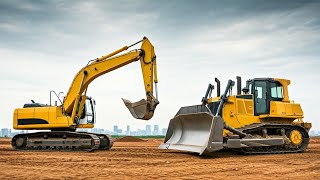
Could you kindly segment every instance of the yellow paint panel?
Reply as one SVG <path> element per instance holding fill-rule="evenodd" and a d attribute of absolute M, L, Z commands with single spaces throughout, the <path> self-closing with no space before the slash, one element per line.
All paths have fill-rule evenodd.
<path fill-rule="evenodd" d="M 36 108 L 20 108 L 15 110 L 18 112 L 18 119 L 23 119 L 34 118 L 34 109 Z"/>
<path fill-rule="evenodd" d="M 20 108 L 15 110 L 13 116 L 13 125 L 14 129 L 43 129 L 62 128 L 66 128 L 70 127 L 69 124 L 71 124 L 68 117 L 62 114 L 62 109 L 59 107 L 53 106 L 49 106 L 51 107 L 46 107 L 26 108 Z M 18 119 L 31 119 L 33 118 L 40 119 L 48 121 L 48 124 L 38 124 L 22 125 L 18 125 Z"/>
<path fill-rule="evenodd" d="M 50 106 L 48 115 L 49 117 L 48 118 L 49 124 L 52 124 L 57 123 L 57 113 L 56 115 L 57 107 L 55 106 L 52 107 L 51 108 Z"/>
<path fill-rule="evenodd" d="M 62 117 L 57 117 L 57 119 L 56 123 L 59 124 L 63 124 L 67 127 L 69 127 L 69 124 L 73 124 L 74 123 L 70 123 L 71 118 L 69 118 L 65 116 L 60 116 Z"/>
<path fill-rule="evenodd" d="M 228 99 L 228 102 L 225 103 L 222 112 L 222 117 L 226 123 L 228 125 L 234 127 L 240 127 L 241 125 L 237 119 L 236 118 L 236 111 L 235 104 L 235 100 L 234 96 L 230 96 Z"/>
<path fill-rule="evenodd" d="M 270 104 L 270 115 L 286 115 L 286 112 L 285 103 L 281 102 L 271 101 Z"/>
<path fill-rule="evenodd" d="M 69 127 L 69 124 L 72 124 L 68 120 L 72 118 L 69 118 L 65 115 L 62 113 L 62 109 L 60 107 L 54 106 L 52 107 L 50 107 L 49 116 L 49 120 L 50 124 L 59 124 L 59 126 L 68 127 Z"/>
<path fill-rule="evenodd" d="M 13 115 L 13 128 L 16 129 L 18 128 L 18 119 L 17 121 L 18 117 L 18 111 L 19 110 L 15 109 Z"/>
<path fill-rule="evenodd" d="M 299 115 L 303 116 L 303 111 L 300 105 L 301 104 L 291 104 L 292 110 L 293 115 Z"/>
<path fill-rule="evenodd" d="M 238 98 L 236 99 L 237 105 L 237 113 L 243 115 L 253 115 L 253 100 L 246 99 L 242 99 Z"/>
<path fill-rule="evenodd" d="M 81 124 L 77 127 L 80 128 L 92 128 L 95 126 L 92 124 Z"/>
<path fill-rule="evenodd" d="M 240 114 L 247 114 L 246 111 L 245 104 L 243 99 L 238 99 L 236 100 L 237 106 L 237 113 Z"/>
<path fill-rule="evenodd" d="M 288 103 L 286 103 L 285 106 L 286 115 L 292 116 L 293 114 L 294 116 L 292 109 L 292 104 Z"/>
<path fill-rule="evenodd" d="M 240 127 L 234 127 L 236 128 L 245 127 L 243 126 L 249 125 L 255 123 L 259 123 L 261 122 L 259 118 L 260 117 L 255 116 L 251 115 L 253 116 L 248 115 L 250 116 L 246 115 L 238 115 L 236 116 L 237 120 L 238 121 L 242 124 L 241 125 Z"/>
<path fill-rule="evenodd" d="M 271 101 L 270 104 L 270 115 L 273 116 L 280 116 L 278 117 L 285 116 L 303 116 L 303 112 L 300 105 L 301 104 L 291 103 L 276 101 Z"/>
<path fill-rule="evenodd" d="M 38 108 L 34 108 L 34 118 L 39 119 L 45 120 L 48 121 L 49 117 L 49 107 L 36 107 Z"/>
<path fill-rule="evenodd" d="M 20 125 L 18 129 L 34 130 L 41 129 L 45 129 L 60 128 L 66 128 L 65 124 L 33 124 L 31 125 Z"/>
<path fill-rule="evenodd" d="M 244 100 L 245 105 L 246 109 L 248 115 L 253 115 L 254 113 L 254 109 L 253 100 L 246 100 L 248 99 Z"/>

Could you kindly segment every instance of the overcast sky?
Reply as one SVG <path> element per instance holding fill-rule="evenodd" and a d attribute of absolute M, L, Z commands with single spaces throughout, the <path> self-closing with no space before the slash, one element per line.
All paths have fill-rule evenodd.
<path fill-rule="evenodd" d="M 320 1 L 301 1 L 285 0 L 264 1 L 260 0 L 244 1 L 206 1 L 202 0 L 186 1 L 171 0 L 165 1 L 142 0 L 138 1 L 127 0 L 103 1 L 26 1 L 0 0 L 0 52 L 1 58 L 0 85 L 1 113 L 0 128 L 12 127 L 12 116 L 14 108 L 21 107 L 32 99 L 37 102 L 49 104 L 49 91 L 53 90 L 67 92 L 76 73 L 91 59 L 99 57 L 119 48 L 134 43 L 146 35 L 154 45 L 157 57 L 159 80 L 159 98 L 160 102 L 153 118 L 147 122 L 134 119 L 123 104 L 121 97 L 136 101 L 145 97 L 140 65 L 136 62 L 98 78 L 89 86 L 88 94 L 96 99 L 97 122 L 95 127 L 109 129 L 116 123 L 124 129 L 127 124 L 141 129 L 148 125 L 159 124 L 161 128 L 168 126 L 168 122 L 182 106 L 199 104 L 209 82 L 214 84 L 214 77 L 219 77 L 224 88 L 227 80 L 238 75 L 244 80 L 257 77 L 278 77 L 290 79 L 289 93 L 290 99 L 301 104 L 305 114 L 305 121 L 313 123 L 313 129 L 320 129 L 319 99 L 320 79 Z"/>

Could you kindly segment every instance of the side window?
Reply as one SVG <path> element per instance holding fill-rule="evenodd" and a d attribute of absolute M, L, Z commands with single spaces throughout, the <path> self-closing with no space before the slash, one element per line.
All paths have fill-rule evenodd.
<path fill-rule="evenodd" d="M 91 102 L 88 98 L 86 101 L 87 101 L 86 104 L 87 114 L 93 114 L 93 110 L 92 107 Z"/>
<path fill-rule="evenodd" d="M 252 91 L 252 83 L 250 83 L 249 86 L 249 94 L 253 94 Z"/>
<path fill-rule="evenodd" d="M 87 99 L 86 102 L 86 108 L 87 112 L 86 110 L 87 119 L 88 123 L 94 123 L 94 111 L 93 106 L 91 102 L 91 100 Z"/>
<path fill-rule="evenodd" d="M 270 84 L 271 92 L 271 96 L 272 98 L 281 99 L 283 98 L 283 90 L 282 85 L 278 82 L 271 82 Z"/>
<path fill-rule="evenodd" d="M 81 119 L 85 118 L 86 112 L 86 107 L 84 105 L 83 109 L 80 119 Z"/>
<path fill-rule="evenodd" d="M 262 90 L 263 92 L 262 87 L 255 87 L 255 89 L 257 93 L 257 98 L 260 98 L 261 100 L 262 96 Z"/>
<path fill-rule="evenodd" d="M 86 111 L 86 106 L 83 106 L 83 108 L 80 118 L 81 119 L 85 118 L 85 117 L 86 113 L 85 115 Z M 78 114 L 80 106 L 81 101 L 81 97 L 80 99 L 76 110 L 76 114 Z"/>

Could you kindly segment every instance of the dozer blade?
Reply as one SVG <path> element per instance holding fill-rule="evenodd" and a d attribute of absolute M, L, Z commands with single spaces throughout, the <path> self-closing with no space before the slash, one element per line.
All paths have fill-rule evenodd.
<path fill-rule="evenodd" d="M 221 117 L 214 117 L 206 107 L 201 105 L 196 106 L 192 106 L 186 107 L 181 108 L 175 117 L 170 121 L 167 133 L 163 144 L 160 145 L 159 149 L 170 149 L 187 151 L 192 152 L 196 152 L 200 154 L 214 152 L 212 151 L 217 151 L 223 148 L 223 136 L 224 122 Z"/>
<path fill-rule="evenodd" d="M 154 111 L 152 110 L 151 109 L 149 104 L 147 100 L 143 99 L 142 99 L 139 101 L 132 103 L 128 100 L 123 98 L 122 99 L 125 105 L 129 110 L 133 117 L 137 119 L 150 120 L 148 119 L 152 118 Z"/>

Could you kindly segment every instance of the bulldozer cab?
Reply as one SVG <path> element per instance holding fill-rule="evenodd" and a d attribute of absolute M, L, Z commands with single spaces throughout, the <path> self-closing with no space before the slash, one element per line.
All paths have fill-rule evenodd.
<path fill-rule="evenodd" d="M 283 86 L 279 81 L 269 78 L 255 78 L 257 79 L 248 80 L 246 85 L 247 93 L 252 95 L 252 96 L 254 100 L 254 116 L 258 116 L 262 114 L 270 114 L 270 102 L 273 101 L 282 101 L 284 97 L 283 92 Z"/>

